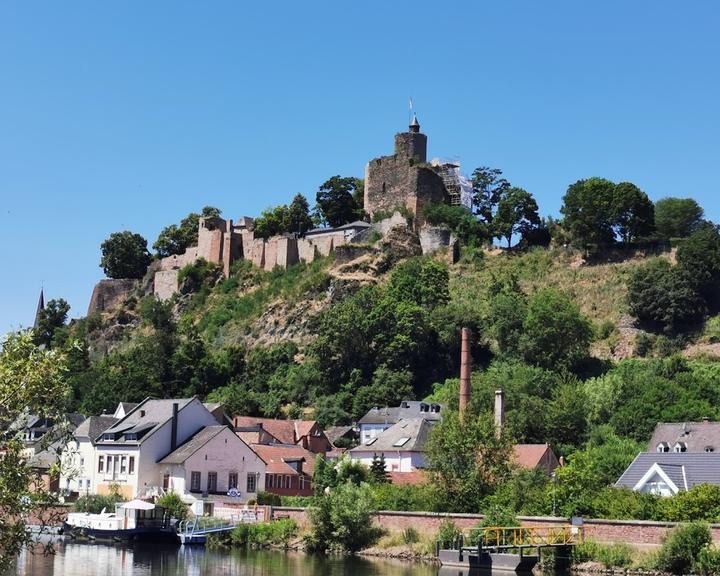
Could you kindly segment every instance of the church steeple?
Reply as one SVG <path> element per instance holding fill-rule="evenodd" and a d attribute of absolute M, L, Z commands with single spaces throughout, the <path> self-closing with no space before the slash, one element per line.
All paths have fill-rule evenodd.
<path fill-rule="evenodd" d="M 42 287 L 39 297 L 34 323 L 34 329 L 37 330 L 39 326 L 41 312 L 44 310 L 44 291 Z"/>

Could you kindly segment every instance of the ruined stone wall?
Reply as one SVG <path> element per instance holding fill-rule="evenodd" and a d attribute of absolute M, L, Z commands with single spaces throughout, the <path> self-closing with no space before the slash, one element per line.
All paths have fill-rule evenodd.
<path fill-rule="evenodd" d="M 256 266 L 260 268 L 264 268 L 265 264 L 265 241 L 262 239 L 255 239 L 252 243 L 251 262 Z"/>
<path fill-rule="evenodd" d="M 413 159 L 417 163 L 425 163 L 427 160 L 427 135 L 420 133 L 404 132 L 406 133 L 399 133 L 395 135 L 395 155 L 409 159 Z"/>
<path fill-rule="evenodd" d="M 310 263 L 314 261 L 317 252 L 315 244 L 307 239 L 302 238 L 297 240 L 298 252 L 298 258 L 306 263 Z"/>
<path fill-rule="evenodd" d="M 155 273 L 154 278 L 154 282 L 153 293 L 159 300 L 163 301 L 172 297 L 178 290 L 178 276 L 179 270 L 175 269 L 169 270 L 161 270 Z"/>
<path fill-rule="evenodd" d="M 177 270 L 185 266 L 185 265 L 194 263 L 198 258 L 198 247 L 189 247 L 183 254 L 177 255 L 172 255 L 165 257 L 160 260 L 160 270 Z"/>
<path fill-rule="evenodd" d="M 285 268 L 293 265 L 299 263 L 298 244 L 297 238 L 282 237 L 277 240 L 277 252 L 276 265 Z"/>
<path fill-rule="evenodd" d="M 133 279 L 102 279 L 94 287 L 88 309 L 87 315 L 113 310 L 121 307 L 138 285 L 138 281 Z"/>
<path fill-rule="evenodd" d="M 406 204 L 409 191 L 413 188 L 414 182 L 411 173 L 411 162 L 407 157 L 396 155 L 373 159 L 366 165 L 365 182 L 365 195 L 364 202 L 365 210 L 371 217 L 379 211 L 391 213 Z"/>

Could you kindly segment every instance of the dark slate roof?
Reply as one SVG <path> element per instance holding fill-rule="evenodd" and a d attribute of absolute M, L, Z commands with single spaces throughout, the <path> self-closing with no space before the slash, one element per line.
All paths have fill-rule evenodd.
<path fill-rule="evenodd" d="M 696 485 L 706 483 L 720 485 L 720 453 L 693 453 L 689 452 L 681 453 L 673 453 L 644 452 L 639 454 L 618 480 L 615 485 L 619 487 L 633 488 L 654 464 L 658 464 L 663 471 L 680 490 L 687 490 Z"/>
<path fill-rule="evenodd" d="M 362 444 L 350 450 L 350 452 L 386 451 L 399 452 L 423 452 L 428 439 L 433 422 L 423 418 L 410 418 L 408 419 L 403 419 L 385 430 L 367 444 Z M 404 439 L 408 439 L 401 444 L 399 443 Z"/>
<path fill-rule="evenodd" d="M 178 403 L 178 409 L 181 410 L 195 399 L 194 398 L 176 399 L 156 399 L 148 398 L 139 404 L 129 413 L 123 418 L 109 428 L 103 431 L 103 433 L 123 433 L 131 430 L 136 431 L 145 430 L 151 425 L 151 429 L 141 438 L 137 441 L 133 441 L 132 444 L 142 443 L 146 438 L 150 437 L 155 430 L 172 418 L 173 408 L 174 403 Z M 123 439 L 112 441 L 113 445 L 123 444 Z M 99 434 L 95 442 L 101 441 Z"/>
<path fill-rule="evenodd" d="M 325 429 L 325 434 L 329 441 L 334 444 L 336 440 L 344 436 L 353 430 L 353 426 L 332 426 Z"/>
<path fill-rule="evenodd" d="M 82 438 L 87 438 L 94 442 L 97 437 L 104 431 L 115 424 L 119 420 L 111 416 L 104 415 L 102 416 L 90 416 L 82 422 L 74 432 L 74 436 L 79 439 Z"/>
<path fill-rule="evenodd" d="M 198 450 L 207 444 L 211 440 L 225 429 L 229 429 L 227 426 L 217 425 L 203 428 L 182 445 L 158 462 L 160 464 L 182 464 Z"/>
<path fill-rule="evenodd" d="M 359 424 L 393 424 L 402 419 L 415 418 L 422 418 L 433 421 L 440 420 L 442 417 L 443 405 L 435 403 L 417 401 L 403 400 L 400 406 L 396 407 L 375 407 L 370 410 L 359 420 Z"/>
<path fill-rule="evenodd" d="M 704 452 L 706 447 L 710 447 L 715 451 L 720 452 L 720 422 L 708 422 L 662 423 L 657 424 L 647 451 L 656 451 L 657 445 L 662 442 L 668 443 L 671 452 L 678 441 L 686 444 L 688 452 Z"/>

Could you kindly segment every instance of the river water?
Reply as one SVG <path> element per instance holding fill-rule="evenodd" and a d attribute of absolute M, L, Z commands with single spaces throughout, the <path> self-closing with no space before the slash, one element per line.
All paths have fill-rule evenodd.
<path fill-rule="evenodd" d="M 270 551 L 208 550 L 202 547 L 184 547 L 161 545 L 136 544 L 131 547 L 109 544 L 66 542 L 61 538 L 54 542 L 55 554 L 44 555 L 40 550 L 34 554 L 24 552 L 18 562 L 16 576 L 176 576 L 180 575 L 201 576 L 282 576 L 287 575 L 310 576 L 457 576 L 464 573 L 456 569 L 448 571 L 423 563 L 386 560 L 369 560 L 361 558 L 321 558 L 302 554 Z"/>

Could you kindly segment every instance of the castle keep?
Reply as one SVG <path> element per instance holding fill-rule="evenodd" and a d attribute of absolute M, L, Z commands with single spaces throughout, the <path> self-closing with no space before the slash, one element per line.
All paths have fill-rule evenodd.
<path fill-rule="evenodd" d="M 424 210 L 429 204 L 447 202 L 451 200 L 441 174 L 440 164 L 434 161 L 435 166 L 430 166 L 427 162 L 427 136 L 420 132 L 420 125 L 415 115 L 407 132 L 395 134 L 395 154 L 372 159 L 366 166 L 364 208 L 371 218 L 376 219 L 379 214 L 391 214 L 395 211 L 412 214 L 414 227 L 417 232 L 424 223 Z"/>

